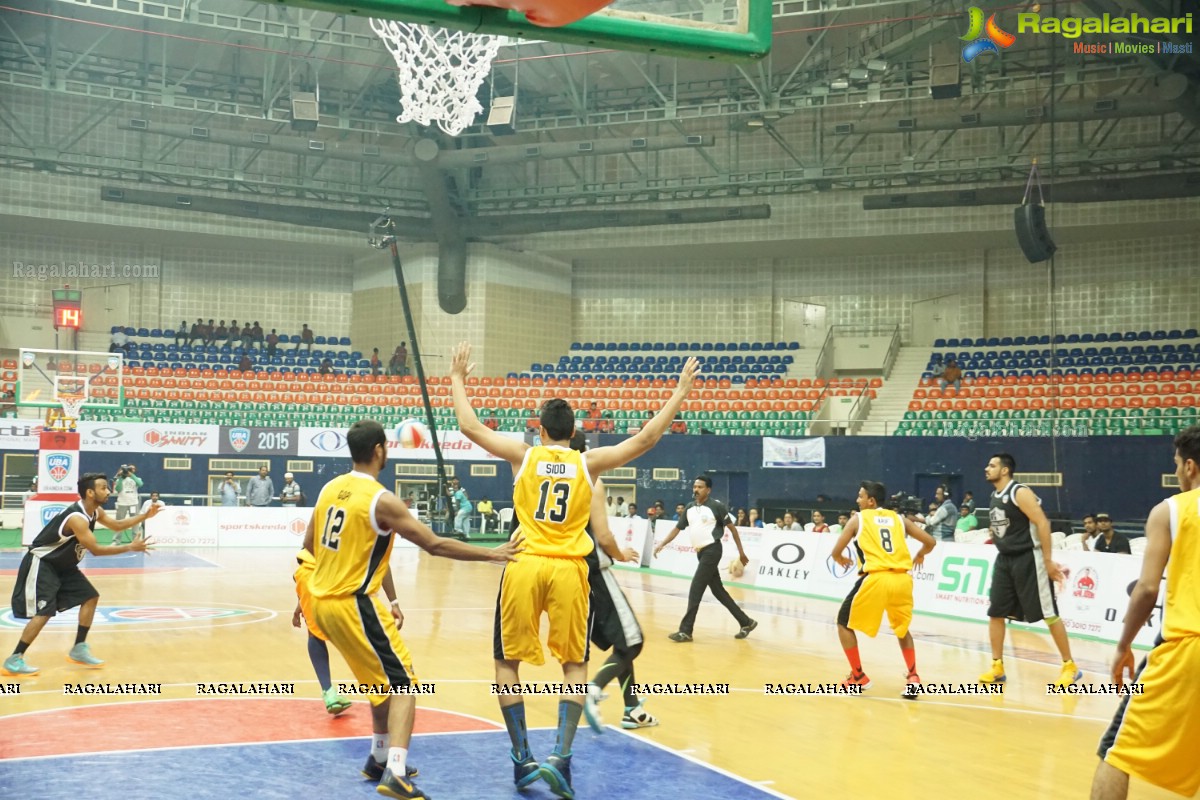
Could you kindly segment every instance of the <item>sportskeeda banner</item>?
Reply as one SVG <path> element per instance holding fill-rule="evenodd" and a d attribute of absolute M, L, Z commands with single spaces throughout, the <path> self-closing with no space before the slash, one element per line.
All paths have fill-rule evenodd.
<path fill-rule="evenodd" d="M 338 428 L 299 428 L 296 455 L 302 457 L 350 457 L 345 437 L 346 430 Z M 439 430 L 438 437 L 444 460 L 454 461 L 478 461 L 497 460 L 490 453 L 474 444 L 459 431 Z M 389 458 L 409 460 L 434 460 L 435 456 L 431 442 L 424 442 L 420 447 L 404 448 L 397 439 L 394 430 L 388 429 Z M 518 433 L 500 433 L 500 435 L 519 441 L 524 441 L 523 435 Z"/>
<path fill-rule="evenodd" d="M 1069 632 L 1115 642 L 1121 633 L 1129 597 L 1141 571 L 1141 557 L 1118 554 L 1057 550 L 1052 553 L 1064 576 L 1055 589 L 1060 615 Z M 856 571 L 839 566 L 831 556 L 837 535 L 738 528 L 751 563 L 737 582 L 841 601 L 857 579 Z M 913 570 L 915 610 L 966 620 L 986 621 L 988 598 L 996 554 L 993 546 L 941 542 L 926 558 L 922 569 Z M 681 534 L 649 565 L 688 578 L 694 573 L 696 564 L 694 552 Z M 1162 596 L 1135 642 L 1150 647 L 1162 624 Z M 723 569 L 737 552 L 726 532 L 723 557 Z M 655 539 L 661 541 L 674 525 L 664 520 L 656 528 Z M 919 551 L 918 543 L 908 539 L 911 552 Z M 1044 631 L 1045 625 L 1021 626 Z"/>

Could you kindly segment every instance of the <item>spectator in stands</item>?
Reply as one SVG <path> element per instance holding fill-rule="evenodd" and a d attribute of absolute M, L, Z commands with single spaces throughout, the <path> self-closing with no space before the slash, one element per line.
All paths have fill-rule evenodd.
<path fill-rule="evenodd" d="M 777 530 L 782 530 L 784 522 L 784 517 L 777 517 L 772 525 L 768 526 L 772 529 Z"/>
<path fill-rule="evenodd" d="M 491 430 L 499 430 L 501 426 L 499 419 L 496 417 L 494 412 L 489 411 L 483 421 L 484 425 Z"/>
<path fill-rule="evenodd" d="M 764 526 L 759 514 L 758 508 L 750 508 L 748 514 L 749 527 L 758 528 L 763 528 Z"/>
<path fill-rule="evenodd" d="M 130 345 L 128 338 L 123 329 L 118 328 L 115 332 L 112 333 L 109 351 L 111 353 L 115 352 L 118 353 L 126 354 Z"/>
<path fill-rule="evenodd" d="M 264 348 L 264 333 L 263 329 L 258 321 L 255 321 L 250 331 L 250 338 L 251 344 L 256 345 L 260 351 Z"/>
<path fill-rule="evenodd" d="M 214 321 L 211 317 L 203 327 L 203 332 L 204 336 L 203 343 L 207 346 L 211 344 L 214 340 L 216 328 Z"/>
<path fill-rule="evenodd" d="M 222 507 L 235 507 L 239 505 L 239 496 L 241 492 L 240 486 L 236 481 L 232 472 L 226 472 L 225 479 L 219 489 Z"/>
<path fill-rule="evenodd" d="M 476 512 L 480 515 L 481 521 L 480 533 L 485 533 L 489 530 L 498 526 L 498 516 L 494 510 L 494 506 L 488 497 L 483 497 L 476 507 Z"/>
<path fill-rule="evenodd" d="M 379 354 L 379 347 L 374 347 L 369 362 L 371 376 L 378 376 L 382 374 L 382 363 Z"/>
<path fill-rule="evenodd" d="M 300 485 L 294 479 L 293 473 L 287 472 L 284 476 L 284 483 L 280 490 L 280 502 L 283 507 L 298 507 L 304 505 L 304 497 Z"/>
<path fill-rule="evenodd" d="M 673 519 L 675 521 L 679 521 L 683 519 L 685 513 L 686 507 L 684 503 L 678 503 L 675 508 L 675 515 Z"/>
<path fill-rule="evenodd" d="M 631 519 L 635 519 L 638 518 L 638 508 L 636 504 L 632 502 L 628 504 L 628 512 L 627 516 Z"/>
<path fill-rule="evenodd" d="M 318 373 L 323 375 L 332 374 L 334 370 L 331 360 L 328 358 L 324 358 L 319 366 Z"/>
<path fill-rule="evenodd" d="M 669 429 L 670 433 L 675 434 L 686 434 L 688 431 L 686 422 L 677 416 L 672 422 Z"/>
<path fill-rule="evenodd" d="M 976 505 L 972 491 L 966 491 L 963 496 L 962 505 L 968 507 L 972 513 L 975 511 Z"/>
<path fill-rule="evenodd" d="M 145 515 L 152 506 L 162 507 L 166 504 L 161 501 L 159 493 L 155 491 L 150 493 L 149 497 L 142 505 L 139 511 L 139 515 Z M 145 537 L 145 526 L 144 522 L 136 527 L 134 533 L 134 538 Z"/>
<path fill-rule="evenodd" d="M 1095 542 L 1091 541 L 1098 535 L 1098 529 L 1094 514 L 1088 514 L 1083 517 L 1082 545 L 1085 550 L 1090 550 Z"/>
<path fill-rule="evenodd" d="M 272 358 L 277 354 L 277 350 L 280 339 L 277 334 L 276 329 L 272 329 L 269 335 L 265 337 L 266 351 L 268 358 Z"/>
<path fill-rule="evenodd" d="M 243 372 L 253 371 L 253 364 L 248 354 L 243 354 L 240 359 L 238 369 Z"/>
<path fill-rule="evenodd" d="M 228 337 L 228 328 L 224 320 L 220 320 L 219 325 L 214 330 L 209 342 L 210 344 L 216 341 L 225 341 Z"/>
<path fill-rule="evenodd" d="M 944 391 L 950 383 L 955 386 L 956 391 L 961 391 L 962 385 L 962 372 L 957 363 L 956 359 L 951 357 L 947 359 L 945 367 L 939 378 L 940 388 Z"/>
<path fill-rule="evenodd" d="M 840 513 L 836 523 L 830 526 L 830 532 L 836 535 L 840 534 L 849 520 L 849 515 L 845 513 Z"/>
<path fill-rule="evenodd" d="M 305 322 L 302 326 L 302 331 L 300 332 L 299 339 L 293 352 L 298 351 L 301 346 L 305 346 L 307 352 L 311 354 L 312 346 L 314 342 L 314 335 L 312 331 Z"/>
<path fill-rule="evenodd" d="M 943 374 L 945 367 L 940 353 L 936 353 L 933 357 L 932 364 L 930 370 L 932 377 L 937 378 Z"/>
<path fill-rule="evenodd" d="M 737 508 L 736 515 L 734 523 L 735 527 L 749 527 L 749 519 L 745 508 Z"/>
<path fill-rule="evenodd" d="M 539 416 L 532 416 L 527 419 L 526 428 L 526 434 L 537 436 L 540 432 L 541 425 Z"/>
<path fill-rule="evenodd" d="M 174 337 L 176 345 L 186 344 L 188 340 L 188 335 L 189 327 L 186 320 L 181 320 L 181 322 L 177 328 Z"/>
<path fill-rule="evenodd" d="M 796 521 L 793 513 L 789 511 L 784 513 L 781 523 L 779 525 L 779 530 L 792 531 L 802 531 L 803 527 Z"/>
<path fill-rule="evenodd" d="M 187 343 L 189 347 L 196 341 L 204 342 L 205 338 L 205 329 L 203 321 L 200 317 L 191 327 Z"/>
<path fill-rule="evenodd" d="M 628 515 L 624 497 L 618 496 L 616 499 L 616 505 L 613 514 L 616 517 L 625 517 Z"/>
<path fill-rule="evenodd" d="M 972 531 L 979 528 L 978 520 L 972 508 L 964 501 L 960 507 L 960 515 L 955 528 L 956 532 Z"/>
<path fill-rule="evenodd" d="M 821 533 L 826 532 L 830 532 L 830 526 L 825 521 L 824 515 L 819 511 L 814 511 L 812 515 L 812 521 L 805 526 L 806 531 Z"/>
<path fill-rule="evenodd" d="M 1131 554 L 1131 547 L 1128 539 L 1113 529 L 1111 517 L 1106 513 L 1097 513 L 1095 519 L 1099 530 L 1092 547 L 1094 552 L 1118 553 Z"/>
<path fill-rule="evenodd" d="M 953 540 L 959 515 L 958 509 L 952 502 L 947 487 L 939 486 L 935 493 L 935 502 L 930 507 L 930 516 L 926 519 L 925 530 L 936 538 L 944 540 Z"/>
<path fill-rule="evenodd" d="M 242 328 L 241 345 L 246 352 L 248 352 L 252 349 L 253 341 L 253 329 L 252 324 L 248 323 Z"/>
<path fill-rule="evenodd" d="M 406 342 L 402 342 L 402 344 L 396 347 L 389 361 L 389 374 L 394 375 L 403 376 L 407 374 L 407 362 L 408 356 Z"/>
<path fill-rule="evenodd" d="M 260 467 L 258 475 L 251 477 L 247 485 L 246 494 L 248 505 L 258 507 L 266 507 L 271 505 L 275 492 L 273 482 L 269 475 L 269 468 L 265 465 Z"/>
<path fill-rule="evenodd" d="M 233 319 L 228 331 L 228 337 L 225 344 L 231 348 L 236 346 L 241 339 L 242 331 L 236 319 Z"/>

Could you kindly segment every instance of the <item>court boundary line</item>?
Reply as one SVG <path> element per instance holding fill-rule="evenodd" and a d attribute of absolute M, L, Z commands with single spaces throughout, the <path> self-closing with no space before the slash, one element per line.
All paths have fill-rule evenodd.
<path fill-rule="evenodd" d="M 218 625 L 209 625 L 210 628 L 234 627 L 271 621 L 282 614 L 272 609 L 244 604 L 223 603 L 219 601 L 212 601 L 207 603 L 190 606 L 176 602 L 164 602 L 160 603 L 144 602 L 135 605 L 115 606 L 100 606 L 100 608 L 131 608 L 159 606 L 169 608 L 202 608 L 223 606 L 235 610 L 251 610 L 255 612 L 264 612 L 269 616 Z M 195 624 L 177 627 L 160 628 L 148 627 L 138 627 L 118 628 L 117 625 L 139 625 L 135 621 L 107 623 L 98 630 L 103 635 L 114 633 L 138 633 L 180 631 L 203 628 L 204 619 L 198 619 Z M 52 634 L 56 635 L 69 634 L 74 635 L 75 631 L 69 629 L 55 630 L 48 623 L 39 635 Z M 0 606 L 0 614 L 13 611 L 11 606 Z M 0 630 L 9 630 L 18 631 L 22 628 L 9 628 L 0 626 Z M 61 616 L 67 612 L 62 612 L 54 616 Z"/>

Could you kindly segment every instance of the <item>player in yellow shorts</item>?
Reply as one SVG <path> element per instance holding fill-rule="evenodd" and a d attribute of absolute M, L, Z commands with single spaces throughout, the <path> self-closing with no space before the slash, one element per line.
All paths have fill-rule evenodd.
<path fill-rule="evenodd" d="M 860 511 L 847 523 L 834 546 L 832 558 L 845 568 L 853 564 L 843 551 L 853 539 L 861 576 L 846 598 L 837 617 L 839 638 L 852 670 L 842 685 L 870 688 L 871 682 L 862 669 L 855 630 L 874 638 L 885 614 L 898 640 L 907 668 L 906 687 L 902 696 L 910 700 L 918 697 L 920 680 L 915 663 L 915 646 L 909 630 L 913 606 L 913 583 L 910 569 L 922 564 L 925 556 L 935 547 L 937 541 L 920 527 L 893 511 L 883 507 L 887 496 L 884 484 L 866 480 L 860 485 L 857 500 Z M 921 543 L 923 548 L 914 557 L 907 546 L 906 534 Z"/>
<path fill-rule="evenodd" d="M 1140 576 L 1132 591 L 1112 669 L 1112 683 L 1124 683 L 1126 673 L 1133 673 L 1135 664 L 1131 649 L 1136 634 L 1144 627 L 1156 604 L 1165 569 L 1166 581 L 1162 628 L 1155 645 L 1133 678 L 1142 690 L 1125 696 L 1101 742 L 1097 755 L 1102 759 L 1095 772 L 1091 793 L 1092 800 L 1122 800 L 1127 797 L 1130 775 L 1189 798 L 1200 789 L 1200 759 L 1196 759 L 1200 734 L 1200 682 L 1200 558 L 1200 426 L 1193 425 L 1174 439 L 1176 473 L 1182 492 L 1159 503 L 1151 511 L 1145 525 L 1146 547 Z"/>
<path fill-rule="evenodd" d="M 520 541 L 509 542 L 492 550 L 437 536 L 419 522 L 402 502 L 380 484 L 377 477 L 387 462 L 387 439 L 381 424 L 366 419 L 351 426 L 346 438 L 355 469 L 330 481 L 321 491 L 306 533 L 304 549 L 316 556 L 306 589 L 311 598 L 310 622 L 337 647 L 359 683 L 378 688 L 370 693 L 374 739 L 364 775 L 379 778 L 378 793 L 397 799 L 428 798 L 410 781 L 406 761 L 415 715 L 415 696 L 404 691 L 417 682 L 408 650 L 398 632 L 399 612 L 389 567 L 394 532 L 434 555 L 462 560 L 507 563 L 520 551 Z M 392 604 L 391 608 L 376 595 L 381 586 Z"/>
<path fill-rule="evenodd" d="M 589 585 L 586 558 L 594 545 L 587 533 L 594 479 L 605 471 L 626 464 L 651 449 L 660 440 L 691 389 L 699 364 L 693 357 L 685 364 L 673 395 L 639 433 L 613 446 L 594 448 L 582 453 L 569 448 L 576 422 L 572 408 L 564 399 L 549 399 L 540 409 L 540 445 L 532 446 L 489 429 L 478 420 L 466 392 L 466 379 L 472 368 L 469 345 L 462 343 L 455 350 L 450 374 L 455 408 L 460 429 L 469 440 L 511 463 L 514 479 L 514 510 L 526 548 L 520 560 L 507 566 L 501 579 L 495 626 L 494 649 L 496 683 L 503 686 L 519 684 L 519 664 L 523 661 L 537 665 L 545 662 L 538 629 L 543 612 L 549 617 L 549 645 L 553 656 L 561 663 L 565 685 L 583 687 L 587 682 Z M 570 777 L 571 746 L 583 707 L 583 692 L 566 694 L 560 698 L 556 746 L 552 754 L 540 765 L 531 754 L 526 733 L 524 704 L 519 694 L 499 694 L 500 707 L 511 741 L 515 784 L 521 789 L 542 777 L 557 797 L 574 798 Z"/>
<path fill-rule="evenodd" d="M 307 586 L 315 564 L 315 557 L 306 550 L 301 549 L 297 555 L 297 568 L 294 574 L 295 585 L 298 600 L 292 619 L 293 626 L 300 629 L 302 616 L 308 631 L 307 649 L 310 660 L 322 690 L 322 694 L 328 713 L 337 716 L 351 707 L 351 702 L 334 691 L 331 678 L 327 638 L 315 624 L 312 606 L 312 599 Z"/>

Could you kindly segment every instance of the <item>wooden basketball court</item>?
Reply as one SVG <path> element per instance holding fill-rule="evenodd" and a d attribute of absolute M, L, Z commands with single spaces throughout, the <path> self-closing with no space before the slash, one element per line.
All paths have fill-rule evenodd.
<path fill-rule="evenodd" d="M 622 569 L 618 575 L 646 630 L 647 646 L 636 667 L 643 683 L 729 683 L 730 694 L 651 697 L 647 707 L 662 723 L 629 736 L 613 729 L 598 737 L 583 725 L 575 742 L 576 787 L 582 797 L 600 797 L 581 788 L 636 768 L 637 762 L 665 752 L 739 776 L 747 795 L 715 788 L 687 790 L 687 797 L 769 797 L 921 798 L 959 796 L 977 799 L 1086 795 L 1096 763 L 1094 749 L 1118 702 L 1114 697 L 1046 696 L 1058 666 L 1048 635 L 1010 634 L 1009 681 L 1002 696 L 968 695 L 901 700 L 903 664 L 894 637 L 860 638 L 864 667 L 875 683 L 862 697 L 764 695 L 764 684 L 840 682 L 848 670 L 832 623 L 837 603 L 737 587 L 731 592 L 761 625 L 746 641 L 735 640 L 736 624 L 719 605 L 705 602 L 691 644 L 668 642 L 686 605 L 687 580 Z M 323 770 L 354 777 L 366 750 L 369 716 L 364 702 L 334 721 L 325 714 L 300 631 L 291 627 L 293 552 L 225 549 L 112 557 L 84 564 L 103 596 L 89 642 L 106 667 L 91 671 L 65 661 L 75 628 L 73 618 L 48 627 L 26 656 L 42 673 L 20 681 L 5 677 L 0 702 L 0 756 L 13 771 L 61 753 L 107 753 L 129 760 L 145 749 L 219 743 L 224 726 L 270 729 L 272 711 L 256 716 L 252 700 L 225 698 L 198 697 L 197 683 L 294 682 L 298 715 L 275 740 L 345 739 L 346 754 L 324 763 Z M 394 553 L 393 568 L 406 616 L 403 632 L 422 680 L 436 684 L 436 694 L 420 698 L 419 728 L 440 715 L 492 730 L 467 765 L 441 767 L 434 751 L 448 738 L 415 738 L 411 758 L 426 765 L 420 785 L 440 799 L 498 796 L 475 788 L 480 773 L 508 782 L 507 743 L 491 688 L 491 636 L 498 567 L 450 562 L 407 550 Z M 986 626 L 918 615 L 913 625 L 920 674 L 926 682 L 969 683 L 989 664 Z M 161 697 L 65 695 L 64 683 L 162 683 Z M 1075 654 L 1088 682 L 1106 683 L 1111 646 L 1075 640 Z M 619 796 L 654 797 L 680 792 L 669 771 L 655 770 Z M 526 699 L 530 728 L 554 726 L 557 698 L 544 695 Z M 247 774 L 229 766 L 241 781 L 261 771 L 308 780 L 313 766 L 258 762 Z M 522 671 L 524 681 L 558 681 L 562 676 L 554 664 Z M 5 607 L 0 644 L 8 652 L 20 632 Z M 131 790 L 123 780 L 89 784 L 92 797 Z M 1134 781 L 1130 797 L 1163 799 L 1174 795 Z M 621 703 L 615 696 L 604 705 L 606 723 L 619 723 Z M 518 795 L 509 783 L 500 796 L 550 796 L 543 786 Z M 345 664 L 333 655 L 334 681 L 351 679 Z M 0 573 L 12 576 L 18 552 L 7 552 Z M 725 777 L 711 770 L 701 786 Z M 373 787 L 362 784 L 358 793 L 374 797 Z M 38 794 L 17 781 L 26 797 Z"/>

